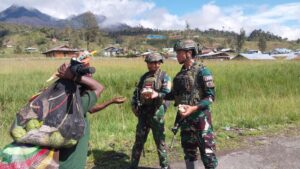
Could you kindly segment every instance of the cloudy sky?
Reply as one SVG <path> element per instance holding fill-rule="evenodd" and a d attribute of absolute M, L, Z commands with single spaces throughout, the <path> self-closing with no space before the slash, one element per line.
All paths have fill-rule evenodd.
<path fill-rule="evenodd" d="M 53 0 L 49 1 L 45 0 L 1 0 L 0 11 L 1 11 L 13 4 L 36 8 L 42 12 L 61 19 L 88 11 L 101 15 L 106 15 L 108 22 L 105 24 L 119 23 L 125 23 L 132 26 L 143 25 L 141 26 L 158 29 L 184 29 L 187 23 L 193 28 L 198 28 L 201 30 L 212 28 L 220 30 L 227 30 L 237 32 L 243 27 L 248 35 L 253 29 L 261 29 L 291 40 L 300 39 L 300 2 L 296 0 L 225 0 L 216 0 L 212 1 L 200 0 Z"/>

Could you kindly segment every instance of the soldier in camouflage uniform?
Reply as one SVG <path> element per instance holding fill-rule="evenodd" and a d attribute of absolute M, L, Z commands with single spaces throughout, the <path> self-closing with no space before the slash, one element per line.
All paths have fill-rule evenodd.
<path fill-rule="evenodd" d="M 138 123 L 136 129 L 136 137 L 134 145 L 132 151 L 131 164 L 130 168 L 134 169 L 138 167 L 139 160 L 150 129 L 152 129 L 153 136 L 155 141 L 158 153 L 161 168 L 168 169 L 168 164 L 167 153 L 166 149 L 164 127 L 164 118 L 165 112 L 163 104 L 163 99 L 171 90 L 171 79 L 165 72 L 160 69 L 160 67 L 163 62 L 163 58 L 160 54 L 156 53 L 152 53 L 147 55 L 145 59 L 149 71 L 147 72 L 141 77 L 132 99 L 132 109 L 134 113 L 138 118 Z"/>
<path fill-rule="evenodd" d="M 177 42 L 174 46 L 174 50 L 176 51 L 178 63 L 183 65 L 179 73 L 178 72 L 173 81 L 173 87 L 171 92 L 167 97 L 167 99 L 175 100 L 175 106 L 179 106 L 178 116 L 181 121 L 180 130 L 181 128 L 181 144 L 185 155 L 186 169 L 195 169 L 200 167 L 197 161 L 197 149 L 199 148 L 202 161 L 206 169 L 212 169 L 217 167 L 217 159 L 215 153 L 215 146 L 213 130 L 211 117 L 210 104 L 214 101 L 215 93 L 213 79 L 211 72 L 206 67 L 201 64 L 197 64 L 194 60 L 195 55 L 199 52 L 199 46 L 193 40 L 183 40 Z"/>

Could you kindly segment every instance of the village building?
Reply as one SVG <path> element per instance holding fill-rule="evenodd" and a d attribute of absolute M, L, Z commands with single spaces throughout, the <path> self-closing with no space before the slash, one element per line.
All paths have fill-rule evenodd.
<path fill-rule="evenodd" d="M 2 46 L 5 46 L 7 48 L 12 48 L 13 46 L 14 45 L 7 44 Z"/>
<path fill-rule="evenodd" d="M 54 57 L 58 58 L 69 57 L 73 57 L 81 50 L 74 48 L 76 49 L 71 48 L 67 45 L 61 45 L 63 46 L 59 46 L 51 49 L 45 52 L 42 53 L 46 55 L 46 57 Z"/>
<path fill-rule="evenodd" d="M 120 48 L 111 46 L 106 48 L 103 50 L 103 55 L 107 57 L 117 56 L 124 55 L 124 53 L 125 53 L 123 48 Z"/>
<path fill-rule="evenodd" d="M 162 35 L 148 35 L 147 34 L 146 39 L 157 39 L 161 40 L 162 39 L 166 39 L 166 36 Z"/>
<path fill-rule="evenodd" d="M 11 41 L 7 40 L 9 41 L 4 41 L 3 46 L 3 47 L 10 48 L 14 47 L 14 46 Z"/>
<path fill-rule="evenodd" d="M 257 53 L 241 53 L 237 55 L 237 56 L 232 59 L 235 60 L 274 60 L 276 59 L 272 56 L 268 54 L 264 54 L 257 52 L 259 53 L 255 52 Z"/>
<path fill-rule="evenodd" d="M 278 48 L 274 49 L 271 53 L 270 51 L 270 56 L 271 54 L 274 58 L 278 59 L 291 60 L 295 60 L 293 59 L 299 60 L 296 58 L 299 58 L 300 53 L 296 51 L 297 52 L 293 52 L 292 50 L 285 48 Z"/>
<path fill-rule="evenodd" d="M 176 53 L 173 48 L 162 48 L 162 50 L 161 54 L 166 58 L 172 57 L 176 57 Z"/>
<path fill-rule="evenodd" d="M 285 48 L 275 48 L 272 52 L 272 54 L 283 54 L 292 53 L 292 50 Z"/>
<path fill-rule="evenodd" d="M 220 52 L 233 53 L 237 52 L 233 49 L 229 48 L 224 48 L 220 50 Z"/>
<path fill-rule="evenodd" d="M 259 50 L 249 50 L 244 53 L 246 54 L 261 54 L 263 53 Z"/>
<path fill-rule="evenodd" d="M 28 53 L 31 53 L 39 51 L 38 50 L 38 49 L 34 47 L 27 47 L 26 49 L 25 47 L 25 51 Z"/>
<path fill-rule="evenodd" d="M 211 52 L 199 55 L 196 55 L 196 59 L 207 59 L 222 60 L 229 60 L 233 57 L 228 54 L 229 53 L 223 52 L 215 52 L 211 51 Z"/>
<path fill-rule="evenodd" d="M 297 55 L 294 54 L 296 53 L 281 53 L 283 54 L 277 53 L 279 54 L 272 54 L 270 55 L 276 59 L 283 60 L 290 60 L 294 59 Z"/>
<path fill-rule="evenodd" d="M 203 47 L 201 50 L 201 54 L 206 54 L 218 51 L 214 48 Z"/>

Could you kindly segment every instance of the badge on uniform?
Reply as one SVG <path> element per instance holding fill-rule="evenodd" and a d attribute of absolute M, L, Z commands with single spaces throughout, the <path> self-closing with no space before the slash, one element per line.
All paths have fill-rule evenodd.
<path fill-rule="evenodd" d="M 209 82 L 205 82 L 206 86 L 206 87 L 211 88 L 216 86 L 214 84 L 213 81 L 207 81 Z"/>
<path fill-rule="evenodd" d="M 212 81 L 213 79 L 214 78 L 210 75 L 206 76 L 203 76 L 203 79 L 206 83 L 208 81 Z"/>

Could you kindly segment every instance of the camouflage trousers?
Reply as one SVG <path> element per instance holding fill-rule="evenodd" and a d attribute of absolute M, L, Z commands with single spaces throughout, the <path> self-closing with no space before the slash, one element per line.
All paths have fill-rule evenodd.
<path fill-rule="evenodd" d="M 191 161 L 195 161 L 198 159 L 197 150 L 199 148 L 200 153 L 202 161 L 206 169 L 212 169 L 216 168 L 218 162 L 215 153 L 216 148 L 215 147 L 214 137 L 212 124 L 211 121 L 211 114 L 209 110 L 205 110 L 207 111 L 199 112 L 200 114 L 195 117 L 189 117 L 185 120 L 181 126 L 181 144 L 184 151 L 185 156 L 185 160 Z"/>
<path fill-rule="evenodd" d="M 162 167 L 167 167 L 168 165 L 167 152 L 165 141 L 164 124 L 164 116 L 165 112 L 163 106 L 160 106 L 158 110 L 154 112 L 150 110 L 147 110 L 143 109 L 138 118 L 138 123 L 136 129 L 136 136 L 134 145 L 132 151 L 131 163 L 131 167 L 129 167 L 133 169 L 137 168 L 144 145 L 147 139 L 148 134 L 151 128 L 152 130 L 153 136 L 154 138 L 158 153 L 160 165 Z"/>

